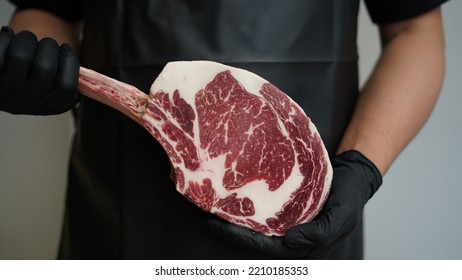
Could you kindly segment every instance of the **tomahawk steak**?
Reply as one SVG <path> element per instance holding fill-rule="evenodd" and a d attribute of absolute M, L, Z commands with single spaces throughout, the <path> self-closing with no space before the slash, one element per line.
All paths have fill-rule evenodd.
<path fill-rule="evenodd" d="M 80 69 L 79 88 L 81 93 L 115 108 L 145 127 L 164 148 L 171 162 L 177 190 L 197 206 L 228 221 L 267 235 L 282 236 L 291 226 L 311 220 L 321 209 L 329 192 L 332 176 L 332 169 L 327 152 L 315 126 L 296 103 L 276 87 L 262 78 L 248 71 L 209 61 L 169 62 L 152 85 L 148 95 L 129 85 L 84 68 Z"/>

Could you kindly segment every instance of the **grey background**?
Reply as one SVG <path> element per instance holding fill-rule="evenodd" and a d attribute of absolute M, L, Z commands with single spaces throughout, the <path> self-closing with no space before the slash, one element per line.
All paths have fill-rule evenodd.
<path fill-rule="evenodd" d="M 437 105 L 430 119 L 421 132 L 399 157 L 384 179 L 384 184 L 376 195 L 368 204 L 365 211 L 366 227 L 365 255 L 367 259 L 462 259 L 462 224 L 460 203 L 462 192 L 459 176 L 462 171 L 462 127 L 460 123 L 462 119 L 462 75 L 462 51 L 461 20 L 462 1 L 453 0 L 443 6 L 447 48 L 447 66 L 445 83 Z M 0 259 L 52 259 L 56 256 L 63 210 L 67 164 L 72 130 L 70 114 L 48 117 L 14 116 L 0 112 Z M 362 5 L 360 15 L 359 39 L 361 76 L 364 81 L 376 59 L 379 49 L 376 27 L 372 25 Z M 6 25 L 13 10 L 8 2 L 0 0 L 0 25 Z"/>

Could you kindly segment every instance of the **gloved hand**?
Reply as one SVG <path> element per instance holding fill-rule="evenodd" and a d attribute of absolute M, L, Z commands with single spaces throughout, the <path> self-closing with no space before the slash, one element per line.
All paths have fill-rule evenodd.
<path fill-rule="evenodd" d="M 45 115 L 60 114 L 72 108 L 78 102 L 79 98 L 77 91 L 79 64 L 78 58 L 70 46 L 66 44 L 59 46 L 55 40 L 49 38 L 45 38 L 39 41 L 33 33 L 26 31 L 20 32 L 15 35 L 12 29 L 5 26 L 0 30 L 0 110 L 15 114 Z"/>
<path fill-rule="evenodd" d="M 382 182 L 382 177 L 375 165 L 359 152 L 351 150 L 333 157 L 331 161 L 333 168 L 333 180 L 329 196 L 321 212 L 310 222 L 298 225 L 288 230 L 284 237 L 271 237 L 256 233 L 246 228 L 234 225 L 215 217 L 208 217 L 207 223 L 215 233 L 238 245 L 250 248 L 272 257 L 293 259 L 300 258 L 310 258 L 315 259 L 324 258 L 352 232 L 362 217 L 363 209 L 366 203 L 378 189 Z"/>

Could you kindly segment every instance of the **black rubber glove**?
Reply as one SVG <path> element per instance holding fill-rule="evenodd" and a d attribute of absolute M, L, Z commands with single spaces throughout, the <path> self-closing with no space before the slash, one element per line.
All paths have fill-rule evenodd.
<path fill-rule="evenodd" d="M 2 27 L 0 34 L 0 110 L 14 114 L 47 115 L 60 114 L 74 107 L 80 98 L 77 92 L 79 60 L 70 46 L 66 44 L 59 46 L 55 40 L 49 38 L 45 38 L 39 41 L 33 33 L 26 31 L 20 32 L 15 35 L 12 29 L 8 27 Z"/>
<path fill-rule="evenodd" d="M 382 177 L 375 165 L 359 152 L 355 151 L 348 151 L 335 156 L 331 160 L 334 172 L 331 191 L 322 211 L 310 222 L 298 225 L 288 230 L 284 237 L 269 237 L 252 231 L 246 228 L 234 225 L 215 217 L 208 217 L 207 223 L 215 233 L 238 245 L 250 248 L 275 258 L 287 258 L 291 259 L 302 258 L 319 259 L 324 258 L 352 232 L 362 218 L 363 209 L 366 203 L 378 189 L 382 182 Z"/>

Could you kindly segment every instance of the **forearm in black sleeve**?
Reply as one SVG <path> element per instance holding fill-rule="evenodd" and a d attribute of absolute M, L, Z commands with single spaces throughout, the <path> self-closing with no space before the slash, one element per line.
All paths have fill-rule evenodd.
<path fill-rule="evenodd" d="M 379 0 L 364 0 L 370 16 L 373 22 L 380 24 L 383 24 L 406 20 L 425 13 L 439 6 L 449 0 L 385 0 L 387 1 Z"/>

